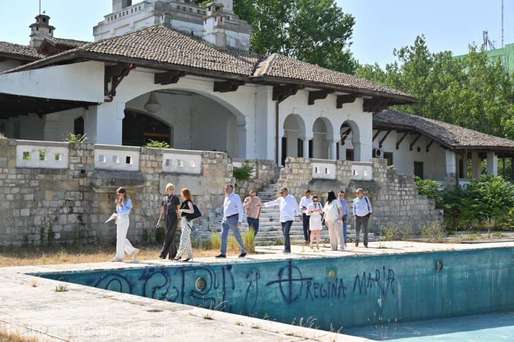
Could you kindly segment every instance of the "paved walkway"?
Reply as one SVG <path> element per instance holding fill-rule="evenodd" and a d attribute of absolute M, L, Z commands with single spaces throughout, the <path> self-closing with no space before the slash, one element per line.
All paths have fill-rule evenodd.
<path fill-rule="evenodd" d="M 171 262 L 158 260 L 124 264 L 114 263 L 0 268 L 0 328 L 38 337 L 43 341 L 204 341 L 212 342 L 223 341 L 363 341 L 363 339 L 236 315 L 107 291 L 73 284 L 66 284 L 67 292 L 57 292 L 56 287 L 62 283 L 56 281 L 30 276 L 26 273 L 72 270 L 110 269 L 162 265 Z M 262 247 L 258 249 L 259 254 L 252 256 L 245 260 L 229 259 L 235 263 L 257 260 L 272 260 L 290 257 L 296 259 L 318 257 L 339 257 L 361 255 L 421 252 L 499 247 L 514 247 L 514 243 L 481 244 L 477 245 L 434 244 L 409 242 L 371 243 L 369 249 L 351 247 L 345 252 L 333 252 L 325 248 L 321 251 L 302 250 L 301 246 L 294 246 L 292 255 L 286 256 L 280 252 L 280 246 Z M 211 263 L 220 262 L 212 257 L 194 261 Z"/>

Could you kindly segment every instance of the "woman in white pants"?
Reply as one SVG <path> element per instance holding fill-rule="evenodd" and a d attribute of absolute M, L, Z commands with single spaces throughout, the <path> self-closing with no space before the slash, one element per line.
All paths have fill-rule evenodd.
<path fill-rule="evenodd" d="M 115 262 L 123 262 L 125 255 L 131 256 L 135 260 L 140 250 L 134 247 L 127 238 L 127 234 L 130 222 L 129 217 L 132 207 L 132 202 L 124 188 L 120 187 L 117 191 L 116 204 L 116 221 L 117 231 L 116 254 L 115 258 L 112 260 Z"/>
<path fill-rule="evenodd" d="M 192 220 L 189 219 L 190 215 L 194 214 L 194 209 L 192 200 L 192 196 L 189 189 L 185 188 L 180 191 L 181 193 L 182 203 L 178 211 L 181 218 L 180 222 L 181 226 L 181 231 L 180 242 L 176 257 L 174 259 L 178 261 L 182 259 L 183 263 L 184 262 L 192 261 L 193 255 L 191 239 L 192 227 Z"/>
<path fill-rule="evenodd" d="M 323 209 L 325 221 L 328 228 L 331 247 L 332 251 L 338 251 L 338 245 L 341 245 L 341 250 L 344 250 L 344 246 L 342 234 L 342 230 L 339 228 L 342 217 L 342 211 L 337 199 L 335 193 L 331 191 L 328 195 L 327 201 Z"/>

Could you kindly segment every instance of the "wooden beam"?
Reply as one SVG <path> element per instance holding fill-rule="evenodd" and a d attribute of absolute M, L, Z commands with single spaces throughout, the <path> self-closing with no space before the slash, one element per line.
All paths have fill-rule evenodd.
<path fill-rule="evenodd" d="M 178 83 L 179 80 L 187 74 L 183 71 L 178 71 L 173 70 L 175 71 L 170 71 L 162 73 L 156 73 L 154 76 L 154 83 L 156 84 L 165 85 L 174 84 Z"/>
<path fill-rule="evenodd" d="M 373 141 L 375 141 L 378 136 L 382 131 L 383 130 L 377 129 L 377 132 L 374 134 L 372 142 Z"/>
<path fill-rule="evenodd" d="M 228 80 L 230 81 L 218 81 L 214 82 L 214 92 L 222 92 L 220 93 L 232 92 L 237 91 L 239 87 L 245 84 L 244 82 L 240 81 L 232 80 Z"/>
<path fill-rule="evenodd" d="M 321 90 L 319 91 L 311 91 L 309 92 L 308 101 L 308 105 L 314 105 L 316 100 L 326 99 L 329 94 L 332 93 L 333 93 L 333 91 L 325 90 Z"/>
<path fill-rule="evenodd" d="M 397 140 L 396 145 L 396 150 L 398 150 L 400 146 L 400 145 L 408 135 L 409 133 L 410 132 L 405 132 L 400 139 Z M 400 133 L 399 131 L 398 133 Z"/>
<path fill-rule="evenodd" d="M 430 147 L 432 146 L 435 141 L 433 140 L 429 141 L 431 142 L 426 146 L 426 152 L 429 152 L 430 151 Z"/>
<path fill-rule="evenodd" d="M 354 103 L 357 97 L 356 95 L 338 95 L 336 99 L 336 108 L 339 109 L 343 108 L 343 105 L 346 103 Z"/>
<path fill-rule="evenodd" d="M 372 99 L 364 99 L 363 110 L 364 112 L 368 112 L 377 113 L 383 111 L 383 110 L 388 108 L 390 104 L 390 101 L 386 99 L 374 98 L 370 98 Z"/>
<path fill-rule="evenodd" d="M 421 134 L 417 134 L 417 135 L 412 141 L 409 147 L 410 151 L 412 151 L 414 146 L 420 138 L 421 136 Z"/>
<path fill-rule="evenodd" d="M 111 102 L 116 95 L 116 90 L 123 80 L 129 74 L 131 70 L 135 69 L 135 66 L 131 64 L 116 64 L 118 65 L 107 66 L 105 67 L 104 86 L 104 93 L 106 102 Z"/>
<path fill-rule="evenodd" d="M 383 146 L 384 141 L 385 141 L 392 131 L 393 130 L 388 130 L 386 133 L 379 142 L 379 148 L 382 148 Z"/>
<path fill-rule="evenodd" d="M 275 86 L 273 89 L 273 101 L 276 101 L 280 103 L 282 102 L 289 97 L 295 95 L 301 87 L 297 86 L 284 85 L 282 86 Z"/>

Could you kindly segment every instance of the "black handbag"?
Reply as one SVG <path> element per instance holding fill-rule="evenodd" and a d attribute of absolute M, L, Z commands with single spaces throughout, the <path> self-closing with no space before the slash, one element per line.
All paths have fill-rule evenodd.
<path fill-rule="evenodd" d="M 194 212 L 191 214 L 187 214 L 186 219 L 187 217 L 188 221 L 192 221 L 192 220 L 200 218 L 202 215 L 202 214 L 198 207 L 194 204 L 193 203 L 193 208 Z"/>

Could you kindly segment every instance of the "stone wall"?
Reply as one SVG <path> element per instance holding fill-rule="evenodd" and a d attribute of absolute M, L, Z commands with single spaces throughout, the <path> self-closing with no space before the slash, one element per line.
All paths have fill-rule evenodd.
<path fill-rule="evenodd" d="M 233 162 L 234 167 L 240 167 L 244 164 L 251 166 L 253 170 L 252 174 L 251 179 L 244 181 L 236 180 L 236 190 L 239 195 L 244 198 L 248 195 L 251 190 L 260 191 L 264 189 L 268 185 L 276 182 L 279 176 L 279 169 L 274 161 L 268 160 L 250 160 L 242 162 Z"/>
<path fill-rule="evenodd" d="M 416 185 L 413 177 L 403 176 L 398 175 L 393 167 L 387 167 L 387 160 L 377 159 L 373 160 L 373 181 L 355 179 L 353 174 L 351 161 L 325 161 L 335 164 L 336 172 L 334 179 L 313 179 L 312 161 L 301 158 L 288 158 L 285 167 L 281 169 L 280 177 L 278 181 L 280 187 L 287 187 L 292 194 L 300 198 L 306 189 L 310 189 L 324 199 L 326 198 L 328 191 L 335 191 L 346 190 L 348 200 L 353 200 L 355 189 L 362 188 L 367 191 L 374 208 L 374 214 L 371 223 L 371 230 L 379 232 L 385 228 L 390 227 L 411 229 L 415 232 L 419 232 L 423 227 L 429 224 L 442 221 L 442 211 L 435 209 L 434 201 L 418 194 Z"/>
<path fill-rule="evenodd" d="M 163 152 L 185 153 L 182 151 L 137 148 L 139 154 L 138 171 L 108 170 L 95 167 L 95 146 L 84 144 L 75 146 L 62 143 L 30 142 L 37 156 L 39 147 L 43 152 L 53 148 L 65 148 L 67 161 L 66 168 L 52 168 L 52 157 L 42 155 L 42 159 L 47 158 L 45 167 L 18 167 L 21 163 L 20 150 L 17 157 L 17 146 L 28 143 L 0 138 L 0 246 L 17 246 L 26 245 L 111 243 L 115 241 L 115 225 L 103 223 L 114 211 L 115 190 L 120 186 L 126 187 L 134 203 L 129 232 L 129 238 L 136 242 L 151 241 L 155 239 L 155 224 L 157 220 L 164 187 L 169 182 L 174 183 L 179 191 L 182 187 L 190 188 L 195 200 L 204 216 L 196 222 L 195 229 L 199 234 L 210 235 L 210 231 L 218 230 L 221 217 L 221 209 L 223 198 L 223 187 L 226 182 L 232 182 L 232 167 L 225 153 L 211 152 L 194 152 L 201 157 L 201 172 L 197 174 L 163 171 Z M 117 147 L 122 151 L 124 147 Z"/>

